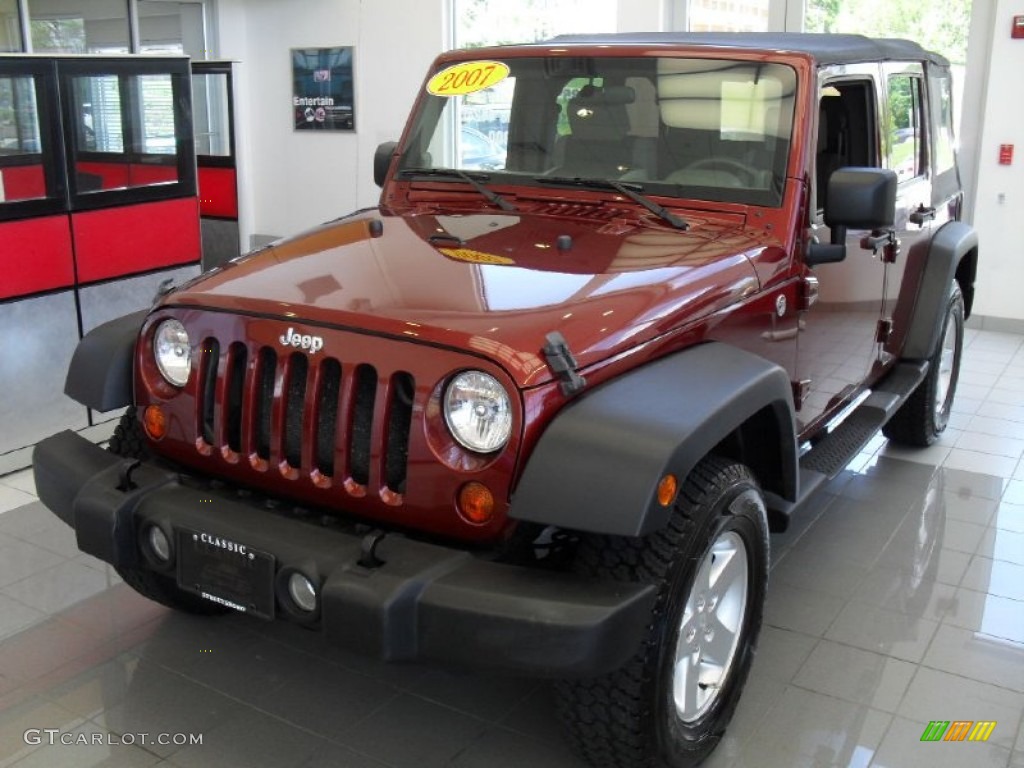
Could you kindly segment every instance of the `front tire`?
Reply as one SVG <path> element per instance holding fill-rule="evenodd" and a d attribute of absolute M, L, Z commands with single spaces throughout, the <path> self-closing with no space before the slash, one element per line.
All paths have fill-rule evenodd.
<path fill-rule="evenodd" d="M 558 710 L 575 752 L 595 766 L 637 768 L 660 765 L 682 768 L 698 764 L 715 748 L 733 714 L 752 663 L 762 619 L 768 572 L 768 534 L 764 498 L 751 472 L 742 465 L 711 456 L 695 467 L 679 494 L 668 527 L 640 540 L 606 536 L 585 536 L 577 556 L 578 569 L 591 576 L 658 584 L 659 593 L 644 642 L 631 660 L 619 670 L 597 679 L 558 682 L 555 687 Z"/>
<path fill-rule="evenodd" d="M 948 423 L 956 390 L 963 348 L 964 320 L 965 313 L 963 297 L 958 284 L 954 281 L 945 311 L 939 345 L 931 357 L 927 375 L 910 397 L 883 428 L 883 434 L 894 442 L 917 447 L 925 447 L 933 444 L 945 429 Z"/>

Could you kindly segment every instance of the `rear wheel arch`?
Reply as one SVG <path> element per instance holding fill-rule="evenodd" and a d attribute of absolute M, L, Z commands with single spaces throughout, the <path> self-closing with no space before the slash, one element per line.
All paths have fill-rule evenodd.
<path fill-rule="evenodd" d="M 931 240 L 925 265 L 919 284 L 915 303 L 901 357 L 908 360 L 927 360 L 933 355 L 938 344 L 951 284 L 955 280 L 959 285 L 964 298 L 965 317 L 970 316 L 974 294 L 973 285 L 977 269 L 978 239 L 976 231 L 964 222 L 952 221 L 941 226 Z"/>
<path fill-rule="evenodd" d="M 976 244 L 960 257 L 955 272 L 955 278 L 960 287 L 964 302 L 964 318 L 969 318 L 972 312 L 974 296 L 974 287 L 977 271 L 978 248 Z"/>

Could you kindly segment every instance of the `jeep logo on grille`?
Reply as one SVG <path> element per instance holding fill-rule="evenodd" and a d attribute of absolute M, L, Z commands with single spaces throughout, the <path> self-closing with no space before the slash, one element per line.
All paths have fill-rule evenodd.
<path fill-rule="evenodd" d="M 309 350 L 310 354 L 314 354 L 323 348 L 324 343 L 322 337 L 318 336 L 300 334 L 295 332 L 294 328 L 289 327 L 286 333 L 278 338 L 280 343 L 285 346 L 289 346 Z"/>

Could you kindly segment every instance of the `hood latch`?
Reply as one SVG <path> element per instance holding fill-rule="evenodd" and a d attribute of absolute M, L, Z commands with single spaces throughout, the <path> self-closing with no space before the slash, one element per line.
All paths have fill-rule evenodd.
<path fill-rule="evenodd" d="M 552 331 L 546 335 L 547 343 L 542 350 L 550 370 L 560 381 L 560 389 L 564 395 L 570 396 L 582 390 L 586 385 L 586 380 L 576 372 L 577 363 L 569 348 L 568 343 L 562 334 L 558 331 Z"/>

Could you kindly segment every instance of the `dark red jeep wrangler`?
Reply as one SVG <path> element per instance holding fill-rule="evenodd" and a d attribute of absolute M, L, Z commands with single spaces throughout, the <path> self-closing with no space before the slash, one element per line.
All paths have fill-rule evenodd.
<path fill-rule="evenodd" d="M 563 37 L 544 44 L 444 53 L 429 73 L 401 142 L 381 146 L 374 163 L 381 204 L 271 245 L 162 295 L 150 310 L 106 324 L 82 340 L 68 374 L 67 394 L 100 412 L 129 407 L 106 451 L 67 431 L 38 444 L 34 470 L 41 499 L 76 531 L 80 548 L 110 563 L 139 592 L 175 608 L 208 614 L 230 609 L 319 628 L 333 642 L 389 660 L 423 659 L 554 677 L 560 710 L 579 753 L 600 766 L 693 765 L 715 747 L 736 705 L 756 647 L 768 577 L 768 537 L 880 429 L 894 441 L 927 446 L 946 427 L 977 270 L 977 237 L 960 219 L 961 192 L 954 150 L 949 66 L 913 43 L 836 35 L 648 35 Z"/>

